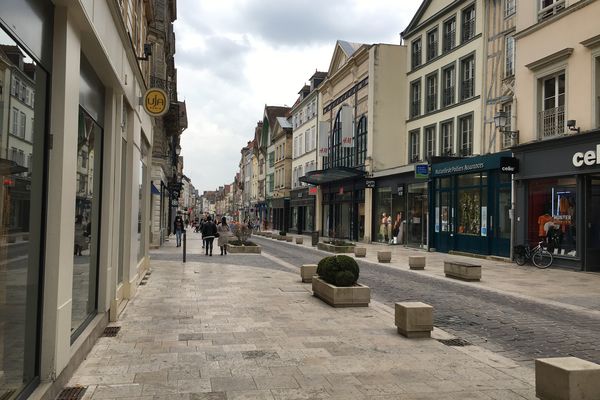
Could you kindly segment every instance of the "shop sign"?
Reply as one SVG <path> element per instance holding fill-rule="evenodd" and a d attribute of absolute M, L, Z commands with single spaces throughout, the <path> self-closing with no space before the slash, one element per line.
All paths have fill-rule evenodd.
<path fill-rule="evenodd" d="M 415 165 L 415 178 L 418 179 L 427 179 L 429 175 L 429 165 L 427 164 L 419 164 Z"/>
<path fill-rule="evenodd" d="M 351 106 L 345 105 L 341 107 L 341 114 L 340 118 L 341 122 L 341 142 L 342 140 L 341 147 L 353 147 L 353 133 L 354 129 L 353 124 L 353 110 Z"/>
<path fill-rule="evenodd" d="M 309 187 L 309 189 L 308 194 L 311 195 L 315 195 L 316 197 L 317 193 L 317 188 L 316 186 L 314 187 Z"/>
<path fill-rule="evenodd" d="M 328 154 L 328 139 L 329 123 L 327 122 L 319 122 L 319 155 L 325 158 Z"/>
<path fill-rule="evenodd" d="M 431 176 L 436 177 L 445 176 L 454 174 L 473 173 L 485 170 L 499 170 L 501 167 L 501 159 L 506 158 L 512 158 L 510 152 L 503 152 L 494 154 L 477 156 L 440 163 L 432 164 L 431 167 Z M 507 171 L 505 173 L 513 173 Z"/>
<path fill-rule="evenodd" d="M 576 152 L 572 158 L 572 165 L 578 168 L 584 165 L 589 166 L 600 164 L 600 144 L 597 144 L 595 150 L 589 150 L 585 152 Z"/>
<path fill-rule="evenodd" d="M 398 185 L 397 189 L 397 193 L 400 197 L 404 195 L 404 185 Z"/>
<path fill-rule="evenodd" d="M 365 187 L 368 188 L 375 188 L 376 182 L 373 180 L 366 180 L 365 183 Z"/>
<path fill-rule="evenodd" d="M 519 161 L 517 158 L 511 157 L 501 157 L 500 162 L 500 172 L 504 174 L 515 174 L 519 172 Z"/>
<path fill-rule="evenodd" d="M 179 204 L 178 200 L 172 199 L 171 204 L 172 207 L 177 207 Z"/>
<path fill-rule="evenodd" d="M 151 116 L 155 117 L 159 117 L 163 115 L 168 111 L 169 107 L 169 103 L 167 95 L 165 91 L 159 88 L 149 88 L 145 93 L 143 97 L 143 105 L 146 112 Z"/>

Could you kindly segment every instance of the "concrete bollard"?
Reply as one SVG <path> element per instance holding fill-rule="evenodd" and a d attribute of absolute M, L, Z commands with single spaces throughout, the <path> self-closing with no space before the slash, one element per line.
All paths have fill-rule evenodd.
<path fill-rule="evenodd" d="M 298 244 L 303 244 L 303 237 L 296 237 L 295 239 L 295 243 Z"/>
<path fill-rule="evenodd" d="M 317 264 L 303 264 L 300 270 L 302 282 L 307 283 L 311 283 L 312 281 L 312 277 L 317 274 L 316 273 L 317 269 Z"/>
<path fill-rule="evenodd" d="M 425 269 L 426 261 L 426 257 L 424 256 L 409 256 L 409 268 L 412 270 L 423 270 Z"/>
<path fill-rule="evenodd" d="M 408 338 L 427 338 L 431 336 L 431 332 L 433 329 L 433 307 L 427 304 L 420 302 L 401 302 L 399 303 L 395 303 L 395 324 L 397 327 L 398 333 Z"/>
<path fill-rule="evenodd" d="M 286 236 L 284 237 L 286 242 L 291 242 L 289 243 L 293 242 L 294 238 L 291 236 Z"/>
<path fill-rule="evenodd" d="M 557 358 L 535 359 L 535 376 L 536 396 L 542 400 L 573 400 L 600 399 L 600 365 L 574 357 L 561 357 Z"/>
<path fill-rule="evenodd" d="M 357 257 L 366 257 L 366 253 L 367 249 L 364 247 L 355 247 L 354 250 L 354 255 Z"/>
<path fill-rule="evenodd" d="M 387 263 L 391 262 L 391 251 L 378 251 L 377 254 L 378 262 L 383 263 Z"/>

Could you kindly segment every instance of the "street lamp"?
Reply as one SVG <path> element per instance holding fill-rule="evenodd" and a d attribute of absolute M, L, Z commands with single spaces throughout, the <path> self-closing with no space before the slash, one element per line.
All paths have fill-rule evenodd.
<path fill-rule="evenodd" d="M 499 111 L 495 114 L 494 119 L 495 127 L 499 129 L 501 133 L 512 139 L 517 139 L 520 131 L 512 131 L 506 128 L 510 124 L 507 113 L 503 111 Z"/>
<path fill-rule="evenodd" d="M 179 156 L 181 152 L 181 146 L 178 144 L 175 149 L 175 152 L 177 156 Z"/>

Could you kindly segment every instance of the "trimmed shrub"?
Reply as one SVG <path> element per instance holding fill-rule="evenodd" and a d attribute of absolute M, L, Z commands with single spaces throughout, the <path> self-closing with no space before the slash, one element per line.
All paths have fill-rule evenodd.
<path fill-rule="evenodd" d="M 352 286 L 358 280 L 359 274 L 359 268 L 357 263 L 352 257 L 341 255 L 337 256 L 331 256 L 323 258 L 318 264 L 317 273 L 320 277 L 330 284 L 338 286 Z"/>
<path fill-rule="evenodd" d="M 239 242 L 244 243 L 246 243 L 248 240 L 252 235 L 252 231 L 248 226 L 247 224 L 239 223 L 235 223 L 231 225 L 230 224 L 230 229 L 233 235 L 237 238 Z"/>

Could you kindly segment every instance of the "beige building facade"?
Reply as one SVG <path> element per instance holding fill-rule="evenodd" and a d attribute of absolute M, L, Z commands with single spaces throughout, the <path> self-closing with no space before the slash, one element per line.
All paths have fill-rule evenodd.
<path fill-rule="evenodd" d="M 515 231 L 517 244 L 544 240 L 554 255 L 554 263 L 588 271 L 598 271 L 600 246 L 597 240 L 597 222 L 600 218 L 599 169 L 600 79 L 600 26 L 592 22 L 592 16 L 600 15 L 600 1 L 517 1 L 516 33 L 516 70 L 515 74 L 516 122 L 520 144 L 511 148 L 519 162 L 519 172 L 515 175 L 516 209 Z"/>

